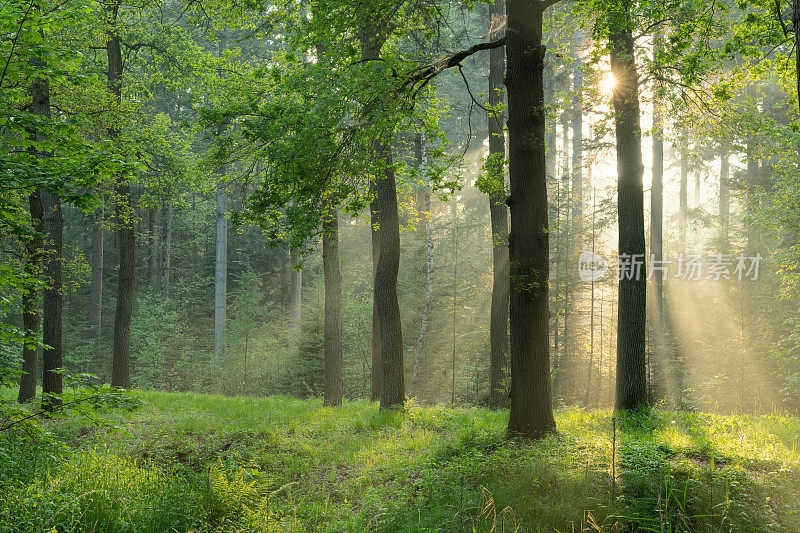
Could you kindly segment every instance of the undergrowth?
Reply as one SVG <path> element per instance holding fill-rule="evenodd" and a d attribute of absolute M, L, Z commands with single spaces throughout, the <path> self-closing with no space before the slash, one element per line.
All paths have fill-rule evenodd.
<path fill-rule="evenodd" d="M 616 451 L 612 450 L 611 412 L 567 410 L 558 413 L 559 434 L 535 443 L 506 441 L 507 412 L 408 405 L 404 411 L 378 412 L 377 405 L 365 401 L 347 402 L 340 408 L 323 407 L 320 401 L 279 397 L 261 398 L 227 397 L 187 393 L 137 392 L 145 406 L 134 413 L 116 413 L 118 427 L 91 427 L 76 419 L 46 421 L 47 439 L 13 431 L 0 434 L 0 531 L 341 531 L 485 532 L 661 531 L 800 531 L 799 501 L 800 483 L 800 423 L 793 417 L 728 417 L 693 413 L 653 412 L 629 416 L 617 422 Z"/>

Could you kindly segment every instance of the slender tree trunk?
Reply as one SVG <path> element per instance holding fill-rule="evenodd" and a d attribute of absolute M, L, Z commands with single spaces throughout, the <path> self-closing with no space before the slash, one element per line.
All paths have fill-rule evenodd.
<path fill-rule="evenodd" d="M 655 262 L 655 266 L 660 266 L 663 259 L 663 183 L 664 161 L 663 124 L 659 99 L 655 99 L 653 105 L 652 176 L 651 194 L 650 247 L 650 260 Z M 664 340 L 663 319 L 663 305 L 664 283 L 662 270 L 654 267 L 653 271 L 654 295 L 652 325 L 655 333 L 651 348 L 653 368 L 653 382 L 650 387 L 652 399 L 661 399 L 664 393 L 663 382 L 662 364 Z"/>
<path fill-rule="evenodd" d="M 133 208 L 129 183 L 124 182 L 122 177 L 118 177 L 116 190 L 117 194 L 116 214 L 118 229 L 119 263 L 117 301 L 115 317 L 112 369 L 112 385 L 126 388 L 130 388 L 130 329 L 134 298 L 135 264 L 135 235 L 133 225 Z M 121 44 L 117 26 L 119 2 L 113 1 L 106 5 L 106 46 L 108 61 L 108 86 L 118 106 L 121 102 L 122 77 L 123 65 L 121 51 Z M 109 128 L 109 138 L 115 141 L 119 136 L 119 130 L 115 124 Z"/>
<path fill-rule="evenodd" d="M 227 284 L 227 240 L 228 235 L 227 212 L 227 201 L 224 180 L 224 176 L 226 172 L 226 167 L 223 163 L 217 171 L 216 204 L 216 226 L 215 281 L 214 334 L 214 359 L 217 363 L 224 358 L 226 345 Z"/>
<path fill-rule="evenodd" d="M 579 221 L 583 215 L 583 122 L 582 118 L 583 108 L 582 90 L 583 86 L 583 61 L 581 55 L 581 49 L 583 41 L 583 30 L 577 29 L 574 36 L 575 59 L 573 63 L 572 121 L 572 219 Z"/>
<path fill-rule="evenodd" d="M 150 252 L 148 260 L 148 276 L 150 280 L 153 291 L 157 291 L 158 287 L 158 258 L 160 243 L 158 216 L 158 208 L 150 208 L 148 214 L 148 236 Z"/>
<path fill-rule="evenodd" d="M 798 98 L 798 105 L 800 110 L 800 0 L 793 0 L 792 5 L 792 22 L 794 39 L 794 43 L 796 66 L 796 95 Z"/>
<path fill-rule="evenodd" d="M 216 226 L 215 283 L 214 344 L 214 362 L 219 362 L 225 357 L 226 345 L 227 305 L 227 274 L 228 266 L 227 255 L 228 233 L 226 186 L 225 182 L 227 171 L 225 160 L 227 155 L 223 153 L 221 162 L 217 170 L 216 197 Z M 219 58 L 223 55 L 226 45 L 226 34 L 221 31 L 218 52 Z M 222 138 L 226 128 L 223 124 L 219 129 L 219 137 Z"/>
<path fill-rule="evenodd" d="M 557 170 L 556 169 L 557 154 L 556 145 L 556 120 L 548 120 L 549 114 L 546 116 L 545 136 L 546 150 L 546 175 L 547 179 L 556 179 Z M 556 104 L 554 96 L 554 88 L 556 84 L 556 76 L 553 61 L 547 63 L 543 74 L 544 80 L 544 94 L 545 112 L 549 113 L 549 109 Z"/>
<path fill-rule="evenodd" d="M 290 328 L 293 335 L 297 338 L 301 334 L 302 312 L 302 286 L 303 270 L 297 264 L 299 260 L 299 254 L 293 248 L 290 253 L 290 262 L 291 268 L 290 275 L 289 306 Z"/>
<path fill-rule="evenodd" d="M 43 334 L 43 393 L 46 397 L 43 407 L 48 410 L 61 403 L 59 398 L 47 398 L 47 394 L 62 394 L 62 375 L 56 371 L 62 367 L 62 353 L 63 349 L 62 332 L 62 259 L 63 255 L 62 232 L 63 223 L 60 199 L 52 192 L 40 191 L 43 236 L 44 264 L 43 276 L 46 284 L 43 294 L 42 330 Z M 49 79 L 35 78 L 30 89 L 32 113 L 48 121 L 51 116 Z M 33 134 L 35 140 L 40 142 L 45 140 L 42 132 L 36 130 Z M 40 150 L 36 153 L 38 158 L 46 158 L 50 155 Z M 43 62 L 39 61 L 36 66 L 44 67 Z"/>
<path fill-rule="evenodd" d="M 338 228 L 338 211 L 332 206 L 323 224 L 323 264 L 325 293 L 324 338 L 324 405 L 341 405 L 342 400 L 342 281 L 339 258 L 338 241 L 339 237 Z"/>
<path fill-rule="evenodd" d="M 617 149 L 618 185 L 619 255 L 633 261 L 640 260 L 644 263 L 645 251 L 643 191 L 643 170 L 638 85 L 638 79 L 634 53 L 633 24 L 627 0 L 614 2 L 609 40 L 611 68 L 617 81 L 613 93 L 613 102 Z M 645 359 L 646 271 L 644 266 L 639 274 L 634 269 L 626 275 L 621 273 L 619 283 L 616 395 L 615 405 L 617 410 L 635 409 L 648 403 L 646 363 Z"/>
<path fill-rule="evenodd" d="M 38 310 L 38 290 L 28 288 L 22 293 L 23 323 L 24 337 L 22 371 L 18 396 L 18 401 L 22 403 L 35 399 L 38 374 L 38 362 L 39 354 L 38 339 L 40 328 L 40 318 Z M 36 235 L 28 247 L 25 268 L 26 275 L 31 279 L 38 279 L 40 272 L 42 247 L 43 217 L 40 191 L 37 190 L 29 196 L 30 213 L 32 225 Z"/>
<path fill-rule="evenodd" d="M 729 186 L 730 174 L 729 155 L 726 150 L 722 154 L 720 160 L 719 211 L 719 215 L 721 231 L 721 236 L 723 240 L 723 246 L 724 250 L 729 250 L 730 202 L 730 191 Z"/>
<path fill-rule="evenodd" d="M 163 271 L 162 278 L 162 293 L 165 300 L 169 300 L 170 292 L 171 256 L 172 228 L 172 219 L 173 207 L 170 200 L 164 206 L 164 219 L 165 223 L 164 238 L 164 258 L 162 267 Z"/>
<path fill-rule="evenodd" d="M 494 182 L 489 198 L 492 238 L 493 264 L 493 279 L 490 324 L 490 406 L 497 409 L 505 405 L 507 397 L 503 388 L 503 381 L 507 373 L 509 341 L 509 286 L 508 209 L 505 201 L 506 193 L 504 178 L 505 140 L 503 128 L 504 116 L 498 109 L 503 102 L 504 50 L 500 48 L 490 50 L 489 95 L 489 109 L 498 111 L 488 113 L 489 153 L 489 164 L 486 169 L 490 173 L 490 181 Z M 498 0 L 490 6 L 489 13 L 490 18 L 489 25 L 492 39 L 498 38 L 504 26 L 503 19 L 504 13 L 503 4 Z"/>
<path fill-rule="evenodd" d="M 689 171 L 688 150 L 688 129 L 684 127 L 681 138 L 680 151 L 680 173 L 679 196 L 679 246 L 681 250 L 685 249 L 687 234 L 686 230 L 687 226 L 688 206 L 688 175 Z"/>
<path fill-rule="evenodd" d="M 549 257 L 545 141 L 545 112 L 543 88 L 543 76 L 545 49 L 542 43 L 542 17 L 547 6 L 544 2 L 523 0 L 506 0 L 507 24 L 507 73 L 505 82 L 508 98 L 509 157 L 511 226 L 509 241 L 510 273 L 510 339 L 511 373 L 510 410 L 508 435 L 536 438 L 555 431 L 555 423 L 552 411 L 548 323 L 549 319 L 548 298 Z"/>
<path fill-rule="evenodd" d="M 422 188 L 417 194 L 417 207 L 420 216 L 417 230 L 425 240 L 425 264 L 424 268 L 425 282 L 425 296 L 421 320 L 420 332 L 417 339 L 410 391 L 410 395 L 414 396 L 418 391 L 419 372 L 423 357 L 424 343 L 429 326 L 433 288 L 434 249 L 431 212 L 431 194 L 427 177 L 428 157 L 425 134 L 421 132 L 416 138 L 418 157 L 418 172 L 422 180 Z"/>
<path fill-rule="evenodd" d="M 43 294 L 43 394 L 62 394 L 62 375 L 54 371 L 63 367 L 62 312 L 62 259 L 63 255 L 62 232 L 63 222 L 60 201 L 56 195 L 43 191 L 41 193 L 42 203 L 44 238 L 44 245 L 47 255 L 45 260 L 44 277 L 47 284 Z M 49 406 L 60 404 L 60 400 L 50 399 L 45 402 Z"/>
<path fill-rule="evenodd" d="M 102 362 L 101 347 L 102 302 L 103 286 L 104 244 L 104 212 L 102 204 L 94 213 L 93 217 L 92 238 L 90 295 L 89 310 L 89 336 L 92 343 L 94 360 L 99 364 Z"/>

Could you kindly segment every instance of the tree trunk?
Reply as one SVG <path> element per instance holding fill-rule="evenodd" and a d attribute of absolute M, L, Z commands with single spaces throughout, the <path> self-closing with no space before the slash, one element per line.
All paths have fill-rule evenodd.
<path fill-rule="evenodd" d="M 323 260 L 325 295 L 324 326 L 324 404 L 333 406 L 342 404 L 342 280 L 340 266 L 338 244 L 338 213 L 335 207 L 331 207 L 323 224 Z"/>
<path fill-rule="evenodd" d="M 126 388 L 130 388 L 130 330 L 134 296 L 135 266 L 135 235 L 133 225 L 133 210 L 130 187 L 122 178 L 118 176 L 116 189 L 117 195 L 116 215 L 118 227 L 119 263 L 117 301 L 115 317 L 112 368 L 112 385 Z M 106 47 L 108 62 L 108 86 L 118 106 L 121 102 L 122 77 L 123 67 L 120 39 L 117 24 L 119 3 L 115 1 L 106 6 Z M 118 126 L 114 125 L 109 128 L 109 138 L 113 141 L 119 137 Z"/>
<path fill-rule="evenodd" d="M 101 347 L 102 302 L 103 286 L 104 242 L 104 214 L 102 204 L 97 209 L 93 215 L 92 238 L 90 294 L 89 311 L 89 337 L 92 342 L 93 358 L 98 365 L 102 362 Z"/>
<path fill-rule="evenodd" d="M 63 248 L 62 237 L 63 221 L 60 200 L 56 194 L 42 190 L 39 194 L 41 203 L 44 261 L 43 277 L 46 283 L 43 293 L 42 331 L 43 335 L 43 393 L 46 397 L 42 407 L 48 410 L 61 403 L 60 398 L 47 398 L 47 394 L 62 394 L 62 375 L 54 371 L 62 368 L 62 353 L 63 349 L 62 332 L 62 267 Z M 51 115 L 49 79 L 35 78 L 30 88 L 32 113 L 49 121 Z M 40 131 L 34 131 L 33 136 L 36 141 L 41 142 L 45 140 Z M 39 150 L 36 157 L 45 158 L 49 155 Z M 40 60 L 36 66 L 45 66 Z"/>
<path fill-rule="evenodd" d="M 40 318 L 38 310 L 38 290 L 27 288 L 22 295 L 24 337 L 22 371 L 18 396 L 18 402 L 23 403 L 35 398 L 38 374 L 38 360 L 39 354 L 38 339 L 40 327 Z M 40 192 L 38 190 L 30 195 L 29 199 L 31 222 L 36 235 L 28 247 L 25 268 L 26 275 L 31 279 L 36 279 L 39 275 L 39 269 L 41 264 L 43 221 L 42 205 Z"/>
<path fill-rule="evenodd" d="M 658 267 L 663 259 L 663 183 L 664 161 L 663 124 L 659 99 L 655 99 L 653 105 L 652 175 L 651 196 L 650 245 L 651 259 Z M 651 342 L 651 346 L 653 373 L 653 381 L 651 385 L 651 397 L 656 400 L 663 397 L 663 385 L 662 364 L 664 342 L 663 315 L 663 301 L 664 287 L 663 272 L 655 267 L 653 271 L 654 295 L 652 322 L 655 340 Z"/>
<path fill-rule="evenodd" d="M 618 185 L 619 257 L 627 257 L 632 261 L 639 260 L 644 264 L 645 252 L 643 191 L 643 169 L 639 115 L 638 77 L 636 69 L 632 31 L 633 25 L 627 2 L 614 3 L 609 39 L 611 68 L 616 80 L 612 98 L 613 104 L 617 151 Z M 617 410 L 635 409 L 648 403 L 645 354 L 646 272 L 643 266 L 641 273 L 632 272 L 628 275 L 620 275 L 619 286 L 616 392 L 615 406 Z"/>
<path fill-rule="evenodd" d="M 411 396 L 415 395 L 418 391 L 419 370 L 423 355 L 424 343 L 429 326 L 433 288 L 434 249 L 431 213 L 431 194 L 427 177 L 428 156 L 425 135 L 423 131 L 416 138 L 418 157 L 418 173 L 421 177 L 422 183 L 422 188 L 417 194 L 417 207 L 420 216 L 417 231 L 425 237 L 425 265 L 424 269 L 425 281 L 425 297 L 421 320 L 420 332 L 417 339 L 411 384 Z"/>
<path fill-rule="evenodd" d="M 681 138 L 680 153 L 680 173 L 679 196 L 679 248 L 684 251 L 686 244 L 686 232 L 688 209 L 688 175 L 689 171 L 688 156 L 688 129 L 684 127 Z"/>
<path fill-rule="evenodd" d="M 227 203 L 224 179 L 226 168 L 222 163 L 217 172 L 216 203 L 216 231 L 215 274 L 214 339 L 214 359 L 217 363 L 224 358 L 226 343 L 227 280 L 227 240 L 228 236 L 227 213 Z"/>
<path fill-rule="evenodd" d="M 572 121 L 572 220 L 580 220 L 583 214 L 583 139 L 583 123 L 582 119 L 583 105 L 582 93 L 583 83 L 583 62 L 580 54 L 583 41 L 583 30 L 577 29 L 574 36 L 575 59 L 573 63 Z"/>
<path fill-rule="evenodd" d="M 164 234 L 164 258 L 162 266 L 162 279 L 161 284 L 162 290 L 162 294 L 165 300 L 169 300 L 170 288 L 171 258 L 172 226 L 172 216 L 173 208 L 172 204 L 169 200 L 164 206 L 164 221 L 165 225 Z"/>
<path fill-rule="evenodd" d="M 546 179 L 556 179 L 556 158 L 557 154 L 556 149 L 556 121 L 546 119 L 545 131 L 546 155 Z M 552 106 L 556 104 L 554 97 L 554 90 L 556 79 L 554 66 L 552 61 L 545 66 L 544 75 L 544 95 L 545 113 Z"/>
<path fill-rule="evenodd" d="M 380 252 L 376 271 L 374 297 L 379 313 L 381 344 L 381 376 L 380 407 L 383 409 L 403 404 L 405 399 L 402 335 L 400 311 L 397 296 L 397 277 L 399 268 L 400 244 L 398 207 L 395 176 L 392 166 L 391 148 L 386 141 L 382 141 L 378 153 L 385 165 L 384 174 L 376 180 L 377 205 L 380 230 Z"/>
<path fill-rule="evenodd" d="M 302 309 L 302 281 L 303 273 L 302 268 L 296 266 L 299 260 L 299 254 L 293 248 L 290 253 L 290 265 L 291 269 L 290 274 L 289 314 L 290 318 L 290 330 L 296 339 L 301 334 Z"/>
<path fill-rule="evenodd" d="M 43 394 L 62 394 L 62 374 L 54 372 L 62 367 L 63 350 L 62 329 L 62 259 L 63 255 L 62 232 L 63 222 L 60 201 L 56 195 L 43 191 L 41 193 L 43 220 L 45 259 L 44 278 L 47 284 L 43 294 L 43 321 L 42 325 L 43 337 Z M 62 403 L 60 399 L 51 399 L 44 401 L 48 407 Z"/>
<path fill-rule="evenodd" d="M 374 291 L 373 296 L 371 348 L 372 363 L 371 374 L 371 392 L 370 397 L 372 401 L 381 400 L 382 368 L 382 345 L 380 316 L 381 311 Z M 376 284 L 381 246 L 381 239 L 380 210 L 378 198 L 378 188 L 375 180 L 370 185 L 370 190 L 373 196 L 373 200 L 370 204 L 370 216 L 373 274 L 373 288 Z M 368 28 L 369 23 L 365 22 L 361 29 L 362 61 L 379 60 L 381 43 L 375 43 L 372 33 Z M 380 143 L 376 142 L 376 151 L 381 151 Z"/>
<path fill-rule="evenodd" d="M 490 50 L 489 93 L 489 110 L 499 110 L 488 114 L 489 153 L 489 164 L 486 169 L 493 184 L 489 197 L 492 239 L 493 265 L 493 279 L 490 322 L 490 407 L 497 408 L 505 405 L 507 397 L 503 388 L 503 381 L 507 373 L 509 340 L 508 320 L 509 314 L 509 259 L 508 236 L 508 209 L 505 201 L 506 192 L 504 180 L 505 142 L 503 127 L 504 117 L 499 108 L 503 101 L 504 51 L 501 47 Z M 504 25 L 503 20 L 504 13 L 503 4 L 498 0 L 489 7 L 491 40 L 498 38 Z"/>
<path fill-rule="evenodd" d="M 730 202 L 730 191 L 729 186 L 730 174 L 729 155 L 726 150 L 722 153 L 720 161 L 719 210 L 719 214 L 722 242 L 723 249 L 727 251 L 729 247 Z"/>
<path fill-rule="evenodd" d="M 537 438 L 556 430 L 552 409 L 548 325 L 548 293 L 549 255 L 545 151 L 545 114 L 543 87 L 543 76 L 545 49 L 542 43 L 542 19 L 547 3 L 524 0 L 506 0 L 507 42 L 506 46 L 507 72 L 505 83 L 508 97 L 509 158 L 511 226 L 509 241 L 510 273 L 510 337 L 511 373 L 510 412 L 507 435 Z"/>
<path fill-rule="evenodd" d="M 158 267 L 159 239 L 158 209 L 151 207 L 148 211 L 148 243 L 150 250 L 148 265 L 148 276 L 150 280 L 153 291 L 157 291 L 158 285 Z"/>

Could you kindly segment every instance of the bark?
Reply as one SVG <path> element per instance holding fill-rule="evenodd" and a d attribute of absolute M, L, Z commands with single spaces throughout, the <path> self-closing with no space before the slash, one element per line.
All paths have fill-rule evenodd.
<path fill-rule="evenodd" d="M 342 404 L 342 280 L 340 267 L 338 243 L 339 234 L 338 229 L 338 211 L 332 206 L 323 224 L 323 260 L 325 295 L 324 326 L 324 404 L 333 406 Z"/>
<path fill-rule="evenodd" d="M 556 430 L 552 409 L 548 325 L 548 295 L 549 253 L 545 151 L 545 114 L 543 87 L 543 76 L 545 49 L 542 43 L 542 19 L 547 3 L 522 0 L 506 0 L 507 42 L 506 48 L 507 72 L 505 83 L 508 97 L 509 158 L 511 226 L 509 241 L 510 273 L 510 328 L 511 384 L 508 435 L 535 439 Z"/>
<path fill-rule="evenodd" d="M 380 252 L 375 277 L 374 298 L 379 314 L 381 345 L 381 373 L 380 408 L 384 409 L 403 404 L 405 399 L 405 393 L 401 320 L 397 292 L 397 277 L 399 268 L 400 246 L 398 205 L 394 170 L 391 166 L 392 162 L 391 148 L 386 141 L 381 141 L 378 154 L 384 163 L 384 173 L 376 181 L 376 197 L 380 230 Z"/>
<path fill-rule="evenodd" d="M 104 253 L 104 219 L 103 206 L 101 205 L 95 212 L 93 217 L 92 236 L 91 269 L 89 315 L 89 337 L 92 342 L 94 360 L 98 363 L 102 361 L 101 351 L 102 347 L 101 342 L 103 278 Z"/>
<path fill-rule="evenodd" d="M 18 402 L 23 403 L 35 398 L 38 374 L 38 360 L 39 354 L 38 339 L 40 328 L 40 318 L 38 310 L 38 291 L 29 288 L 22 295 L 24 337 L 22 371 L 18 396 Z M 41 263 L 41 258 L 43 223 L 43 216 L 40 192 L 36 191 L 29 196 L 30 213 L 33 229 L 36 233 L 33 239 L 28 246 L 25 267 L 26 275 L 31 279 L 36 279 L 39 275 L 39 270 Z"/>
<path fill-rule="evenodd" d="M 62 393 L 62 375 L 54 371 L 62 368 L 63 350 L 62 327 L 62 260 L 63 254 L 62 231 L 63 221 L 60 200 L 55 194 L 42 191 L 41 196 L 43 220 L 45 259 L 44 278 L 47 285 L 43 293 L 43 319 L 42 326 L 44 347 L 42 351 L 43 371 L 43 395 Z M 53 398 L 45 401 L 48 408 L 61 403 L 60 399 Z"/>
<path fill-rule="evenodd" d="M 371 400 L 375 401 L 381 399 L 382 367 L 382 360 L 381 351 L 382 345 L 380 315 L 380 311 L 377 300 L 373 291 L 372 328 L 371 343 Z M 370 216 L 373 274 L 373 286 L 374 288 L 377 274 L 381 247 L 380 214 L 377 188 L 377 184 L 375 180 L 369 184 L 373 199 L 370 205 Z M 379 60 L 380 44 L 376 43 L 366 28 L 362 28 L 361 42 L 362 46 L 362 60 L 367 61 Z"/>
<path fill-rule="evenodd" d="M 172 203 L 168 201 L 163 207 L 165 228 L 164 231 L 164 250 L 163 248 L 164 257 L 162 267 L 162 278 L 161 285 L 163 298 L 169 300 L 170 290 L 171 258 L 172 228 L 172 216 L 173 208 Z"/>
<path fill-rule="evenodd" d="M 227 280 L 227 241 L 228 235 L 227 212 L 227 201 L 224 180 L 226 169 L 223 163 L 217 171 L 216 204 L 216 234 L 215 271 L 214 342 L 214 359 L 217 363 L 224 358 L 226 343 Z"/>
<path fill-rule="evenodd" d="M 62 237 L 63 221 L 60 200 L 57 195 L 42 189 L 39 193 L 41 204 L 44 262 L 43 277 L 46 284 L 43 295 L 42 331 L 43 337 L 43 393 L 46 397 L 43 407 L 48 410 L 61 403 L 59 398 L 47 398 L 47 394 L 62 394 L 62 375 L 54 371 L 62 367 L 63 344 L 62 337 L 62 266 L 63 248 Z M 50 119 L 51 113 L 49 80 L 42 78 L 35 78 L 30 87 L 31 103 L 31 112 L 45 119 Z M 43 141 L 44 137 L 41 131 L 35 131 L 31 134 L 36 141 Z M 49 157 L 47 153 L 39 151 L 36 157 L 41 158 Z M 44 67 L 43 62 L 37 61 L 35 66 Z"/>
<path fill-rule="evenodd" d="M 133 225 L 133 210 L 130 187 L 122 178 L 118 177 L 116 191 L 117 195 L 116 214 L 118 229 L 119 263 L 117 301 L 115 316 L 113 357 L 112 362 L 112 385 L 126 388 L 130 388 L 130 330 L 134 296 L 135 266 L 135 235 Z M 121 102 L 122 76 L 123 67 L 120 38 L 117 28 L 117 22 L 119 3 L 115 1 L 106 5 L 106 47 L 108 62 L 108 86 L 118 106 Z M 113 141 L 120 136 L 116 125 L 112 125 L 108 130 L 109 138 Z"/>
<path fill-rule="evenodd" d="M 612 95 L 617 150 L 618 186 L 619 249 L 620 256 L 644 259 L 645 251 L 643 191 L 643 171 L 638 83 L 634 52 L 633 26 L 627 3 L 623 1 L 618 4 L 611 25 L 609 39 L 611 68 L 617 81 Z M 617 410 L 634 409 L 648 404 L 645 349 L 646 285 L 646 269 L 640 275 L 620 276 L 619 285 L 616 391 L 615 406 Z"/>
<path fill-rule="evenodd" d="M 508 210 L 505 200 L 506 192 L 504 180 L 505 141 L 503 128 L 504 117 L 502 112 L 489 112 L 488 117 L 489 151 L 489 164 L 487 168 L 492 182 L 496 182 L 489 197 L 492 238 L 493 266 L 493 278 L 490 321 L 490 407 L 497 408 L 504 406 L 507 397 L 503 389 L 503 381 L 507 373 L 509 340 L 508 320 L 509 314 L 509 260 L 508 237 Z M 492 49 L 490 53 L 489 92 L 489 109 L 493 110 L 503 103 L 504 49 Z M 490 31 L 498 32 L 504 25 L 502 21 L 504 11 L 502 3 L 498 0 L 489 7 Z M 491 34 L 492 40 L 499 35 Z"/>

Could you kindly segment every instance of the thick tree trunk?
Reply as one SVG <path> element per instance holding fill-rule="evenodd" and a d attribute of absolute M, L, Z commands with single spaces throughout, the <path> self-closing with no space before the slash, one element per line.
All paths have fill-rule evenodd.
<path fill-rule="evenodd" d="M 162 265 L 162 275 L 161 286 L 164 299 L 169 299 L 170 289 L 171 259 L 172 225 L 172 214 L 173 208 L 172 204 L 169 200 L 163 207 L 164 213 L 164 222 L 165 226 L 164 231 L 164 257 Z"/>
<path fill-rule="evenodd" d="M 226 342 L 227 280 L 227 241 L 228 235 L 227 212 L 227 201 L 224 180 L 226 169 L 223 163 L 217 171 L 216 206 L 216 230 L 215 275 L 214 338 L 214 359 L 217 363 L 224 358 Z"/>
<path fill-rule="evenodd" d="M 505 143 L 503 127 L 504 117 L 500 111 L 488 113 L 489 155 L 489 164 L 486 169 L 490 174 L 491 181 L 496 182 L 489 197 L 492 238 L 493 264 L 493 279 L 490 322 L 490 407 L 497 408 L 505 405 L 507 397 L 503 388 L 503 381 L 506 376 L 508 363 L 509 333 L 508 327 L 509 313 L 509 259 L 508 236 L 508 212 L 504 179 Z M 490 50 L 489 93 L 489 110 L 497 110 L 503 101 L 504 51 L 501 47 Z M 503 21 L 504 11 L 503 4 L 498 0 L 490 6 L 489 13 L 490 36 L 492 40 L 498 38 L 504 25 Z"/>
<path fill-rule="evenodd" d="M 536 438 L 555 431 L 555 423 L 552 410 L 548 326 L 548 291 L 549 257 L 545 147 L 545 114 L 543 87 L 543 75 L 545 48 L 542 43 L 542 16 L 547 3 L 522 0 L 506 0 L 507 24 L 507 73 L 505 82 L 508 96 L 508 113 L 511 228 L 509 240 L 510 274 L 510 339 L 511 373 L 510 410 L 508 435 Z"/>
<path fill-rule="evenodd" d="M 641 271 L 621 272 L 619 286 L 616 391 L 615 406 L 617 410 L 634 409 L 648 404 L 645 351 L 646 283 L 643 190 L 643 169 L 639 115 L 638 74 L 636 70 L 632 24 L 627 2 L 623 1 L 616 4 L 609 37 L 611 69 L 617 81 L 613 93 L 613 102 L 617 152 L 618 186 L 619 250 L 620 258 L 627 257 L 631 262 L 640 261 L 643 265 Z"/>
<path fill-rule="evenodd" d="M 63 249 L 62 238 L 62 228 L 63 224 L 61 207 L 59 198 L 52 193 L 41 191 L 43 220 L 45 259 L 44 278 L 47 285 L 43 293 L 43 321 L 42 325 L 43 337 L 43 394 L 62 394 L 62 375 L 54 371 L 62 368 L 63 351 L 62 328 L 62 253 Z M 45 400 L 49 407 L 61 403 L 60 399 Z"/>
<path fill-rule="evenodd" d="M 118 227 L 119 263 L 117 301 L 115 317 L 113 357 L 112 362 L 112 385 L 126 388 L 130 388 L 130 329 L 134 298 L 135 264 L 135 235 L 133 225 L 133 210 L 130 187 L 120 176 L 116 187 L 117 196 L 116 215 Z M 123 68 L 120 39 L 117 27 L 119 3 L 115 1 L 106 6 L 106 46 L 108 62 L 108 86 L 118 105 L 121 103 L 122 76 Z M 109 128 L 109 137 L 113 140 L 120 136 L 116 124 Z"/>
<path fill-rule="evenodd" d="M 92 237 L 90 294 L 89 311 L 89 336 L 92 343 L 93 358 L 98 365 L 102 361 L 101 352 L 101 347 L 102 301 L 103 287 L 104 243 L 104 215 L 102 204 L 95 212 L 93 216 Z"/>
<path fill-rule="evenodd" d="M 38 339 L 40 328 L 40 318 L 38 310 L 38 291 L 28 288 L 22 295 L 24 342 L 23 351 L 22 374 L 20 378 L 20 386 L 18 396 L 18 402 L 23 403 L 35 398 L 38 375 L 38 360 L 39 354 Z M 26 275 L 31 279 L 36 279 L 39 275 L 39 269 L 41 264 L 43 221 L 42 205 L 40 192 L 38 190 L 30 195 L 29 200 L 31 222 L 36 235 L 28 247 L 25 268 Z"/>
<path fill-rule="evenodd" d="M 397 296 L 397 277 L 399 268 L 400 250 L 399 222 L 397 196 L 394 171 L 391 167 L 391 148 L 384 140 L 379 153 L 386 165 L 384 175 L 377 180 L 376 187 L 380 229 L 380 253 L 375 278 L 375 299 L 379 314 L 381 342 L 381 378 L 380 405 L 382 409 L 404 404 L 405 397 L 402 333 L 400 311 Z"/>
<path fill-rule="evenodd" d="M 338 213 L 336 209 L 331 207 L 323 224 L 323 260 L 325 295 L 324 326 L 324 404 L 333 406 L 342 404 L 342 279 L 340 267 L 338 243 Z"/>

